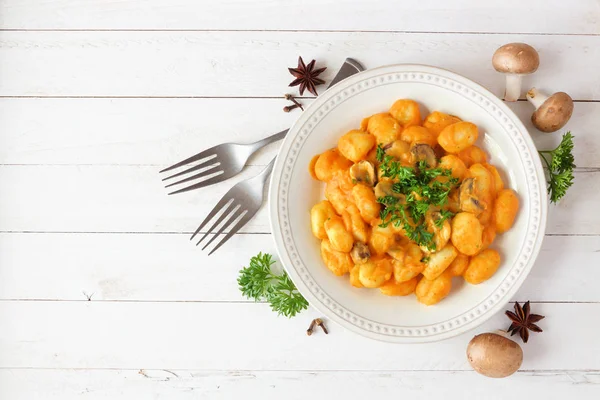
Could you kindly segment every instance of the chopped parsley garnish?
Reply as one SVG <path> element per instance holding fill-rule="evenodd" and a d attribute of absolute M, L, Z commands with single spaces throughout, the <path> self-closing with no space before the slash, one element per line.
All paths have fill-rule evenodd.
<path fill-rule="evenodd" d="M 431 207 L 439 208 L 447 204 L 450 191 L 456 187 L 459 179 L 451 178 L 451 170 L 440 168 L 430 168 L 425 161 L 419 161 L 416 168 L 403 166 L 391 156 L 386 154 L 379 145 L 377 151 L 377 158 L 381 163 L 380 167 L 381 176 L 393 179 L 392 191 L 404 197 L 402 202 L 394 196 L 387 196 L 378 198 L 378 202 L 384 205 L 380 213 L 381 227 L 385 228 L 391 223 L 404 229 L 408 238 L 420 246 L 424 246 L 431 250 L 435 250 L 434 233 L 427 230 L 424 217 Z M 440 210 L 440 217 L 434 221 L 436 227 L 441 228 L 445 220 L 452 217 L 453 213 L 446 210 Z M 436 179 L 439 177 L 446 177 L 449 179 Z"/>

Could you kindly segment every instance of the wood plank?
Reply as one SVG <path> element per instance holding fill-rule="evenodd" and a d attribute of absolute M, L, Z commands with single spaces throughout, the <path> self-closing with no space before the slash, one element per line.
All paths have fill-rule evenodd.
<path fill-rule="evenodd" d="M 231 98 L 207 99 L 117 99 L 89 98 L 82 99 L 60 98 L 0 98 L 0 128 L 2 132 L 2 145 L 0 149 L 0 164 L 86 164 L 101 165 L 112 164 L 168 166 L 194 153 L 225 141 L 248 142 L 260 139 L 292 125 L 301 112 L 284 113 L 280 109 L 288 102 L 283 99 L 235 99 Z M 575 157 L 578 167 L 600 167 L 600 141 L 597 134 L 600 129 L 600 103 L 576 103 L 573 119 L 566 127 L 576 135 Z M 540 149 L 553 148 L 560 140 L 560 134 L 549 135 L 538 131 L 530 124 L 532 108 L 526 101 L 509 104 L 526 125 Z M 275 154 L 279 146 L 275 144 L 250 160 L 250 165 L 266 165 Z M 313 100 L 305 99 L 304 104 L 309 104 Z"/>
<path fill-rule="evenodd" d="M 366 2 L 348 1 L 343 4 L 306 0 L 298 10 L 292 10 L 284 0 L 261 2 L 227 0 L 215 1 L 180 0 L 166 4 L 160 0 L 134 0 L 123 2 L 108 2 L 100 0 L 71 0 L 56 2 L 48 2 L 41 0 L 5 0 L 1 3 L 0 12 L 3 16 L 1 27 L 5 29 L 172 29 L 297 30 L 356 30 L 401 31 L 559 33 L 597 34 L 600 21 L 598 3 L 592 0 L 581 0 L 569 3 L 558 0 L 539 0 L 524 2 L 517 0 L 474 2 L 467 0 L 454 1 L 434 0 L 407 4 L 378 0 Z"/>
<path fill-rule="evenodd" d="M 256 175 L 263 167 L 253 166 L 247 167 L 241 175 L 229 181 L 222 182 L 205 190 L 200 190 L 168 197 L 159 176 L 157 166 L 75 166 L 5 165 L 0 167 L 0 181 L 3 189 L 0 193 L 0 231 L 85 232 L 194 232 L 196 228 L 223 195 L 238 181 Z M 600 234 L 600 215 L 596 211 L 600 196 L 600 170 L 579 170 L 575 175 L 575 185 L 558 206 L 550 206 L 547 233 L 558 234 Z M 270 233 L 267 208 L 264 204 L 255 217 L 242 231 L 264 233 Z"/>
<path fill-rule="evenodd" d="M 86 301 L 89 295 L 93 301 L 186 301 L 233 302 L 250 301 L 240 294 L 237 283 L 238 272 L 259 251 L 276 254 L 271 235 L 235 235 L 223 250 L 209 257 L 187 240 L 188 235 L 170 234 L 5 234 L 0 234 L 0 300 L 20 299 L 71 300 Z M 514 299 L 520 301 L 600 302 L 600 295 L 596 284 L 600 279 L 600 236 L 579 236 L 563 237 L 547 236 L 544 241 L 539 257 L 529 277 Z"/>
<path fill-rule="evenodd" d="M 285 113 L 281 109 L 289 103 L 282 97 L 278 99 L 233 99 L 229 98 L 211 99 L 124 99 L 18 98 L 0 99 L 0 128 L 3 133 L 0 151 L 0 164 L 99 164 L 154 165 L 158 170 L 181 160 L 195 153 L 226 141 L 248 143 L 262 138 L 290 127 L 300 115 L 299 111 Z M 275 156 L 280 143 L 271 146 L 250 160 L 250 165 L 265 165 Z M 313 100 L 305 99 L 301 103 L 308 104 Z"/>
<path fill-rule="evenodd" d="M 507 380 L 486 379 L 471 371 L 440 372 L 436 371 L 390 371 L 382 372 L 360 371 L 329 371 L 325 372 L 305 371 L 296 372 L 278 371 L 221 371 L 209 372 L 190 370 L 76 370 L 2 369 L 0 373 L 0 397 L 13 400 L 28 400 L 42 398 L 49 400 L 68 400 L 85 398 L 91 400 L 170 399 L 189 400 L 201 398 L 220 399 L 260 398 L 265 400 L 323 398 L 384 398 L 391 394 L 416 400 L 428 400 L 434 398 L 459 399 L 467 386 L 472 394 L 492 400 L 502 400 L 513 397 L 517 386 L 522 398 L 535 398 L 543 392 L 545 400 L 575 398 L 584 400 L 597 398 L 599 394 L 600 373 L 593 371 L 519 372 Z"/>
<path fill-rule="evenodd" d="M 0 317 L 3 327 L 0 331 L 0 368 L 68 368 L 171 369 L 220 370 L 372 370 L 376 371 L 429 370 L 470 370 L 465 354 L 466 345 L 474 334 L 509 326 L 504 313 L 498 313 L 476 330 L 445 341 L 420 346 L 391 344 L 367 339 L 329 323 L 330 335 L 318 334 L 307 336 L 305 331 L 311 320 L 321 315 L 311 310 L 291 320 L 276 316 L 266 304 L 196 303 L 120 303 L 92 302 L 0 302 Z M 535 303 L 533 310 L 548 317 L 539 323 L 545 332 L 533 335 L 524 347 L 525 357 L 522 368 L 526 370 L 600 370 L 600 345 L 597 339 L 597 320 L 591 316 L 600 313 L 600 304 L 570 303 Z M 574 341 L 565 336 L 574 331 L 578 337 Z"/>
<path fill-rule="evenodd" d="M 600 77 L 596 72 L 600 59 L 599 37 L 595 36 L 569 36 L 504 34 L 492 35 L 473 35 L 416 33 L 243 32 L 122 32 L 34 32 L 10 31 L 3 33 L 0 42 L 0 57 L 3 62 L 0 96 L 201 96 L 234 97 L 243 96 L 278 97 L 287 91 L 291 77 L 286 68 L 295 65 L 299 54 L 308 59 L 315 58 L 328 68 L 323 77 L 329 81 L 347 56 L 352 56 L 363 62 L 367 68 L 396 63 L 418 63 L 435 65 L 458 72 L 484 85 L 498 95 L 503 95 L 504 78 L 492 68 L 491 57 L 496 48 L 508 42 L 524 41 L 539 49 L 542 66 L 534 75 L 525 78 L 524 87 L 535 85 L 542 89 L 567 91 L 576 100 L 600 100 Z"/>

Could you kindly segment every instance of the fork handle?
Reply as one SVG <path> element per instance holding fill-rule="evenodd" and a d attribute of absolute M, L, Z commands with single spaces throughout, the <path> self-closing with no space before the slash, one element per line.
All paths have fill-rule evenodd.
<path fill-rule="evenodd" d="M 289 128 L 279 132 L 275 134 L 258 141 L 250 144 L 252 153 L 269 144 L 280 140 L 284 138 L 288 132 Z"/>
<path fill-rule="evenodd" d="M 267 167 L 260 172 L 260 174 L 256 176 L 257 181 L 259 178 L 263 183 L 264 185 L 268 179 L 271 173 L 274 166 L 275 160 L 276 162 L 276 157 L 274 157 L 267 166 Z"/>

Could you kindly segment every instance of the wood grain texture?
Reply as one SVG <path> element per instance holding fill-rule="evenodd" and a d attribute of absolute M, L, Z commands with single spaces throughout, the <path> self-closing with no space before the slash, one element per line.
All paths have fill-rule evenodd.
<path fill-rule="evenodd" d="M 299 54 L 309 60 L 314 58 L 329 68 L 322 76 L 329 81 L 347 56 L 353 57 L 363 62 L 366 68 L 398 63 L 430 64 L 457 72 L 483 85 L 499 96 L 503 95 L 504 79 L 491 65 L 492 54 L 500 45 L 515 41 L 526 41 L 540 52 L 541 66 L 536 73 L 524 79 L 524 88 L 534 86 L 542 89 L 567 91 L 576 100 L 600 100 L 600 78 L 596 72 L 600 59 L 600 36 L 517 35 L 513 34 L 485 35 L 476 34 L 388 33 L 353 32 L 347 33 L 313 32 L 2 32 L 0 39 L 0 59 L 4 60 L 0 75 L 0 96 L 121 96 L 280 97 L 287 91 L 291 77 L 286 68 L 295 65 Z"/>
<path fill-rule="evenodd" d="M 95 165 L 148 165 L 164 167 L 226 140 L 243 143 L 254 141 L 291 126 L 300 115 L 300 110 L 285 114 L 281 109 L 288 102 L 282 98 L 278 99 L 249 98 L 245 99 L 222 98 L 214 99 L 185 99 L 59 98 L 0 98 L 0 129 L 3 135 L 0 150 L 0 164 L 72 164 Z M 600 103 L 576 103 L 573 117 L 563 131 L 571 130 L 577 138 L 574 153 L 578 167 L 600 168 L 600 142 L 597 135 L 600 130 Z M 507 103 L 525 124 L 539 149 L 552 149 L 559 143 L 561 135 L 541 133 L 531 125 L 532 106 L 526 102 Z M 280 144 L 274 144 L 249 160 L 249 165 L 266 165 L 276 154 Z M 313 100 L 304 98 L 303 103 L 308 106 Z M 362 116 L 356 115 L 357 127 Z"/>
<path fill-rule="evenodd" d="M 329 322 L 329 333 L 307 336 L 305 332 L 311 320 L 322 315 L 312 309 L 293 319 L 277 317 L 266 304 L 161 303 L 75 302 L 38 302 L 0 302 L 0 320 L 4 322 L 0 335 L 0 368 L 91 368 L 95 367 L 133 369 L 262 370 L 292 370 L 296 371 L 351 370 L 397 371 L 404 370 L 471 370 L 465 355 L 466 345 L 475 333 L 508 327 L 508 319 L 501 312 L 495 315 L 478 329 L 445 341 L 418 345 L 394 345 L 361 337 Z M 524 345 L 525 358 L 522 366 L 523 370 L 568 370 L 573 369 L 600 370 L 600 344 L 597 340 L 596 321 L 592 316 L 600 312 L 600 304 L 535 303 L 531 309 L 548 317 L 539 323 L 544 332 L 532 335 L 528 344 Z M 566 339 L 571 332 L 577 332 L 576 340 Z"/>
<path fill-rule="evenodd" d="M 348 0 L 333 2 L 323 2 L 316 0 L 303 0 L 293 8 L 285 1 L 222 0 L 218 1 L 198 0 L 180 0 L 167 2 L 160 0 L 135 0 L 112 2 L 97 0 L 68 0 L 47 2 L 43 0 L 3 0 L 0 7 L 0 13 L 3 17 L 1 27 L 5 29 L 183 29 L 284 30 L 349 30 L 463 32 L 493 32 L 599 34 L 600 8 L 594 0 L 579 0 L 575 2 L 566 2 L 559 0 L 538 0 L 525 2 L 517 0 L 497 0 L 482 2 L 467 0 L 452 1 L 434 0 L 406 3 L 381 0 L 362 1 Z"/>
<path fill-rule="evenodd" d="M 174 399 L 178 400 L 259 398 L 265 400 L 293 399 L 302 400 L 311 398 L 330 399 L 338 397 L 354 399 L 367 398 L 384 398 L 392 395 L 418 400 L 429 400 L 433 398 L 448 398 L 448 394 L 463 393 L 467 387 L 470 395 L 491 400 L 503 400 L 514 397 L 515 387 L 519 387 L 519 395 L 525 398 L 535 398 L 543 393 L 546 400 L 561 400 L 565 398 L 590 399 L 600 396 L 600 373 L 596 371 L 586 371 L 518 372 L 507 380 L 494 380 L 485 378 L 472 371 L 388 371 L 384 372 L 356 371 L 299 372 L 291 371 L 240 371 L 154 370 L 143 369 L 123 370 L 78 370 L 0 369 L 0 396 L 7 399 L 18 400 L 44 399 L 49 400 L 70 400 L 83 398 L 87 400 Z"/>
<path fill-rule="evenodd" d="M 0 181 L 3 189 L 0 193 L 0 231 L 77 232 L 194 232 L 204 218 L 236 181 L 256 175 L 263 167 L 249 166 L 238 176 L 230 180 L 216 184 L 205 190 L 199 190 L 168 197 L 155 166 L 24 165 L 0 165 Z M 596 211 L 600 196 L 600 171 L 596 169 L 576 171 L 574 186 L 558 205 L 552 205 L 549 210 L 547 233 L 556 234 L 600 234 L 600 215 Z M 243 228 L 241 232 L 270 233 L 267 204 L 263 204 L 256 216 Z"/>
<path fill-rule="evenodd" d="M 188 241 L 188 235 L 168 234 L 12 234 L 3 233 L 0 237 L 0 300 L 27 299 L 86 301 L 89 296 L 94 301 L 143 301 L 250 302 L 239 292 L 237 283 L 238 271 L 248 264 L 249 259 L 260 251 L 277 254 L 271 235 L 235 235 L 222 250 L 209 257 Z M 532 271 L 513 300 L 577 302 L 600 302 L 600 295 L 596 284 L 600 279 L 600 236 L 548 236 L 544 240 L 540 254 Z M 470 290 L 467 286 L 456 290 L 461 291 Z"/>
<path fill-rule="evenodd" d="M 597 340 L 599 306 L 600 217 L 596 211 L 600 196 L 599 131 L 600 93 L 600 3 L 596 0 L 528 0 L 391 2 L 387 0 L 322 2 L 318 0 L 285 1 L 223 0 L 1 0 L 0 13 L 0 400 L 143 399 L 277 399 L 399 397 L 418 399 L 478 397 L 488 399 L 519 397 L 594 399 L 600 397 L 600 346 Z M 513 300 L 532 300 L 534 311 L 548 316 L 539 323 L 545 332 L 533 335 L 525 350 L 523 370 L 507 380 L 487 380 L 471 371 L 463 353 L 472 334 L 507 327 L 507 319 L 500 312 L 477 330 L 447 341 L 422 346 L 394 345 L 368 340 L 329 323 L 330 335 L 304 333 L 311 319 L 322 315 L 312 308 L 291 321 L 275 315 L 265 303 L 252 303 L 240 296 L 235 279 L 239 268 L 259 250 L 274 252 L 266 208 L 221 250 L 209 258 L 186 239 L 232 183 L 255 174 L 276 154 L 278 145 L 272 145 L 253 158 L 242 176 L 203 191 L 168 198 L 157 171 L 195 152 L 225 141 L 250 142 L 290 126 L 300 113 L 281 113 L 291 76 L 286 71 L 300 55 L 329 67 L 324 77 L 329 81 L 345 57 L 353 56 L 369 67 L 406 62 L 430 64 L 457 71 L 502 96 L 504 78 L 493 70 L 490 59 L 498 45 L 521 40 L 538 48 L 542 60 L 539 72 L 525 79 L 524 89 L 534 85 L 546 91 L 566 91 L 579 101 L 568 127 L 576 135 L 576 184 L 559 206 L 550 206 L 547 235 L 534 269 Z M 556 146 L 561 137 L 530 131 L 539 149 Z M 531 108 L 525 101 L 509 105 L 529 128 Z"/>

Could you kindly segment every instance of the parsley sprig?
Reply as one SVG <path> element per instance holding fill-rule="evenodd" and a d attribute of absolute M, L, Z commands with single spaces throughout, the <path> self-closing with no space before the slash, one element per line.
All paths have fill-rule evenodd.
<path fill-rule="evenodd" d="M 273 311 L 290 318 L 308 307 L 308 302 L 299 292 L 285 271 L 281 274 L 277 274 L 272 271 L 271 267 L 275 262 L 270 254 L 261 253 L 251 258 L 249 266 L 242 269 L 239 276 L 238 281 L 239 287 L 243 295 L 256 301 L 262 301 L 266 300 L 270 305 Z"/>
<path fill-rule="evenodd" d="M 435 250 L 434 233 L 429 231 L 424 223 L 425 215 L 431 206 L 438 208 L 447 204 L 450 191 L 458 184 L 458 179 L 450 178 L 452 170 L 440 168 L 430 168 L 425 161 L 419 161 L 416 168 L 403 166 L 390 155 L 386 155 L 384 150 L 379 145 L 376 152 L 377 160 L 381 163 L 379 168 L 382 176 L 390 178 L 396 181 L 392 186 L 392 191 L 404 197 L 405 201 L 401 202 L 399 198 L 392 196 L 381 197 L 376 200 L 385 206 L 381 211 L 380 217 L 383 222 L 379 225 L 385 229 L 391 222 L 394 226 L 403 228 L 408 238 L 418 244 L 426 247 L 431 250 Z M 454 216 L 450 211 L 441 210 L 441 217 L 434 221 L 436 226 L 441 228 L 445 220 Z M 447 177 L 447 180 L 436 180 L 439 176 Z"/>
<path fill-rule="evenodd" d="M 547 189 L 550 196 L 551 202 L 556 203 L 565 195 L 567 190 L 572 186 L 574 179 L 573 170 L 576 166 L 574 163 L 574 157 L 572 153 L 574 147 L 573 136 L 570 131 L 563 135 L 561 142 L 558 147 L 553 150 L 538 151 L 542 159 L 545 163 L 548 169 L 548 176 L 549 176 Z"/>

